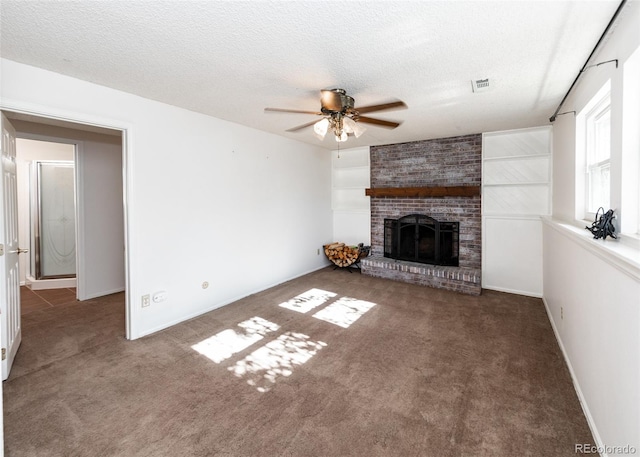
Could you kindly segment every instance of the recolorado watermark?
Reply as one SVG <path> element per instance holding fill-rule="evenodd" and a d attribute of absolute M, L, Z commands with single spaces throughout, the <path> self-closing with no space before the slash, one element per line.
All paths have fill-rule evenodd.
<path fill-rule="evenodd" d="M 637 453 L 637 449 L 633 446 L 629 445 L 619 446 L 611 446 L 607 445 L 599 446 L 593 444 L 583 443 L 577 443 L 574 447 L 574 451 L 577 455 L 577 453 L 589 454 L 626 455 L 634 455 Z"/>

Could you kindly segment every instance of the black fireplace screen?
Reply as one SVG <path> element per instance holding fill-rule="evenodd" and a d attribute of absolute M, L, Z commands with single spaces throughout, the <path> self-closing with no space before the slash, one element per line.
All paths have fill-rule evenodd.
<path fill-rule="evenodd" d="M 390 258 L 428 264 L 452 266 L 458 266 L 459 246 L 459 222 L 440 222 L 426 215 L 413 214 L 397 219 L 384 219 L 384 256 Z"/>

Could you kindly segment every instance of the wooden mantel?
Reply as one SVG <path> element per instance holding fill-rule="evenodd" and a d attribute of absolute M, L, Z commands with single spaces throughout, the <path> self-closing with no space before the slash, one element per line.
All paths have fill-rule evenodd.
<path fill-rule="evenodd" d="M 450 196 L 459 197 L 472 197 L 481 195 L 480 186 L 449 186 L 445 187 L 401 187 L 379 188 L 369 188 L 365 189 L 365 195 L 372 197 L 389 197 L 412 198 L 437 197 L 446 197 Z"/>

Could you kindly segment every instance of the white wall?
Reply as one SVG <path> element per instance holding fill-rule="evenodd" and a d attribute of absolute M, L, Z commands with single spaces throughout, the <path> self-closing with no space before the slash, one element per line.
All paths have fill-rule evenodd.
<path fill-rule="evenodd" d="M 78 299 L 83 300 L 98 297 L 125 290 L 125 259 L 123 187 L 122 180 L 122 147 L 120 138 L 115 138 L 115 142 L 83 141 L 79 148 L 76 166 L 78 188 L 77 192 L 78 206 L 78 252 L 82 254 L 78 259 Z"/>
<path fill-rule="evenodd" d="M 316 250 L 332 238 L 330 153 L 326 150 L 129 94 L 7 60 L 2 60 L 2 105 L 3 109 L 26 110 L 87 123 L 126 129 L 126 206 L 129 277 L 128 294 L 132 302 L 131 337 L 136 338 L 223 305 L 239 298 L 321 267 L 327 263 Z M 144 308 L 140 306 L 142 295 L 167 290 L 167 301 Z M 200 287 L 205 280 L 211 284 L 206 290 Z"/>
<path fill-rule="evenodd" d="M 554 124 L 553 220 L 544 223 L 544 298 L 551 320 L 572 372 L 579 395 L 598 444 L 602 446 L 633 446 L 640 452 L 640 276 L 640 251 L 631 250 L 622 262 L 610 247 L 618 247 L 614 241 L 595 241 L 584 228 L 570 228 L 575 223 L 575 120 L 573 114 L 558 116 Z M 618 180 L 622 171 L 620 163 L 622 136 L 622 78 L 625 59 L 640 45 L 640 1 L 628 2 L 619 24 L 598 54 L 593 58 L 593 63 L 619 58 L 619 70 L 612 63 L 589 69 L 563 107 L 562 111 L 580 110 L 610 77 L 612 86 L 612 178 Z M 619 192 L 611 195 L 612 207 L 619 208 L 621 196 Z"/>
<path fill-rule="evenodd" d="M 640 314 L 640 282 L 637 276 L 624 273 L 582 243 L 596 242 L 590 239 L 578 240 L 568 228 L 547 222 L 544 226 L 544 298 L 555 330 L 573 375 L 580 398 L 595 435 L 601 445 L 614 446 L 632 445 L 640 451 Z"/>
<path fill-rule="evenodd" d="M 74 161 L 74 146 L 67 144 L 43 142 L 17 138 L 16 143 L 16 157 L 17 179 L 18 205 L 19 244 L 22 249 L 34 249 L 30 245 L 30 162 L 35 161 Z M 27 273 L 31 271 L 28 264 L 31 253 L 19 256 L 20 278 L 20 284 L 25 285 Z"/>

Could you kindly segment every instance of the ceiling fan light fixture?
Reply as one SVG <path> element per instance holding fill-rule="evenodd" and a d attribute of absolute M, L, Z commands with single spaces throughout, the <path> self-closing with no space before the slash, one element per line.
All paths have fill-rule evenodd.
<path fill-rule="evenodd" d="M 357 139 L 366 131 L 366 128 L 359 124 L 350 117 L 343 118 L 344 128 L 347 133 L 353 133 Z"/>
<path fill-rule="evenodd" d="M 319 115 L 323 118 L 317 122 L 312 121 L 286 130 L 288 132 L 295 132 L 313 126 L 314 135 L 322 142 L 328 132 L 332 133 L 337 142 L 346 142 L 350 134 L 358 138 L 367 130 L 362 124 L 372 124 L 376 126 L 393 129 L 399 126 L 401 122 L 396 122 L 360 115 L 377 111 L 407 108 L 406 104 L 401 101 L 397 101 L 374 105 L 364 106 L 356 108 L 354 98 L 346 94 L 345 89 L 331 89 L 321 90 L 321 107 L 320 111 L 274 108 L 265 108 L 265 112 L 291 113 Z"/>
<path fill-rule="evenodd" d="M 327 132 L 329 127 L 329 121 L 327 118 L 323 118 L 323 119 L 315 123 L 313 129 L 314 127 L 314 133 L 318 139 L 323 140 L 326 135 Z"/>

